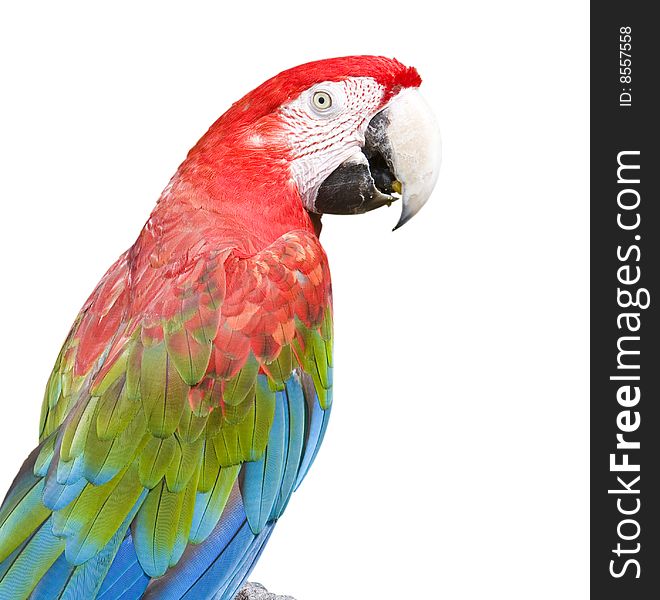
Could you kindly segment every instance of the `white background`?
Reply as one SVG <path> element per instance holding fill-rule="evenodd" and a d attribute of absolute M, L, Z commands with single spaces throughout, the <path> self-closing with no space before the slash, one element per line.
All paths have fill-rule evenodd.
<path fill-rule="evenodd" d="M 106 268 L 135 238 L 159 194 L 189 148 L 228 105 L 268 77 L 295 64 L 331 56 L 364 53 L 389 55 L 419 68 L 426 98 L 436 111 L 444 137 L 444 161 L 438 186 L 428 206 L 404 229 L 391 234 L 399 209 L 381 210 L 362 217 L 326 217 L 322 239 L 330 257 L 334 283 L 336 318 L 335 408 L 326 442 L 310 475 L 289 506 L 251 579 L 304 600 L 368 598 L 527 599 L 585 598 L 587 594 L 587 2 L 472 1 L 436 2 L 408 0 L 400 2 L 370 2 L 222 3 L 4 3 L 0 13 L 0 203 L 1 332 L 0 487 L 4 490 L 35 441 L 42 390 L 60 345 L 78 309 Z"/>

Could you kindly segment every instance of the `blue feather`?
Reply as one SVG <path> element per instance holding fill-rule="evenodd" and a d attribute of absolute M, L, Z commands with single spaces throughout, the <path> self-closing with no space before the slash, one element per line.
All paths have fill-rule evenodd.
<path fill-rule="evenodd" d="M 288 428 L 288 411 L 285 405 L 285 396 L 284 392 L 277 392 L 276 397 L 276 404 L 274 418 L 265 452 L 259 461 L 245 463 L 242 470 L 241 489 L 245 511 L 247 518 L 253 533 L 257 534 L 263 529 L 270 517 L 274 505 L 280 492 L 287 447 L 285 436 Z"/>
<path fill-rule="evenodd" d="M 320 405 L 316 393 L 311 386 L 307 386 L 303 388 L 306 397 L 307 407 L 310 412 L 309 417 L 309 421 L 308 434 L 306 438 L 304 454 L 300 466 L 294 487 L 294 491 L 298 488 L 304 479 L 316 456 L 324 437 L 329 419 L 331 408 L 323 410 Z M 332 390 L 328 390 L 329 400 L 331 400 Z"/>
<path fill-rule="evenodd" d="M 219 471 L 213 488 L 205 493 L 197 492 L 189 540 L 194 544 L 198 544 L 202 542 L 209 536 L 216 526 L 222 514 L 230 492 L 233 487 L 240 469 L 240 465 L 224 467 Z"/>
<path fill-rule="evenodd" d="M 126 535 L 102 584 L 97 596 L 97 600 L 114 600 L 121 597 L 134 588 L 136 590 L 141 587 L 140 595 L 144 592 L 150 579 L 144 572 L 137 558 L 130 531 Z M 131 596 L 125 596 L 126 600 Z"/>
<path fill-rule="evenodd" d="M 50 475 L 45 480 L 45 487 L 43 497 L 43 504 L 47 507 L 54 511 L 63 509 L 75 499 L 78 498 L 83 489 L 85 488 L 88 482 L 83 477 L 70 484 L 62 484 L 58 482 L 54 476 Z"/>
<path fill-rule="evenodd" d="M 81 598 L 94 598 L 112 563 L 117 552 L 121 545 L 130 524 L 147 494 L 145 489 L 140 497 L 108 543 L 97 553 L 74 570 L 61 596 L 62 600 L 68 599 L 73 600 Z"/>
<path fill-rule="evenodd" d="M 298 378 L 292 375 L 286 383 L 285 391 L 288 413 L 286 421 L 287 425 L 287 431 L 284 438 L 287 440 L 286 459 L 279 496 L 271 514 L 272 519 L 280 518 L 285 509 L 293 491 L 301 461 L 304 443 L 305 415 L 305 402 L 302 387 Z"/>
<path fill-rule="evenodd" d="M 163 577 L 153 580 L 147 589 L 144 597 L 160 600 L 169 600 L 213 598 L 219 588 L 226 584 L 231 574 L 242 558 L 255 537 L 248 525 L 238 485 L 235 485 L 220 519 L 215 528 L 206 540 L 199 544 L 189 546 L 179 563 L 170 569 Z"/>
<path fill-rule="evenodd" d="M 247 579 L 264 549 L 275 525 L 273 522 L 268 524 L 254 540 L 241 562 L 237 566 L 232 574 L 231 578 L 225 586 L 219 590 L 215 600 L 230 600 L 234 598 Z"/>
<path fill-rule="evenodd" d="M 0 600 L 13 600 L 20 598 L 27 597 L 38 579 L 46 573 L 64 550 L 64 541 L 56 537 L 52 533 L 51 525 L 52 517 L 48 518 L 34 534 L 15 559 L 0 581 Z"/>
<path fill-rule="evenodd" d="M 138 575 L 133 582 L 121 595 L 112 597 L 115 600 L 138 600 L 144 597 L 145 591 L 150 580 L 144 573 L 142 576 Z"/>
<path fill-rule="evenodd" d="M 313 453 L 308 468 L 313 464 L 317 456 L 320 449 L 325 436 L 330 417 L 332 400 L 333 392 L 332 388 L 327 391 L 327 396 L 328 408 L 323 411 L 323 422 L 321 426 L 321 430 L 315 445 L 313 449 Z"/>
<path fill-rule="evenodd" d="M 66 559 L 63 552 L 40 581 L 35 588 L 30 596 L 30 600 L 51 600 L 59 597 L 73 571 L 74 567 Z"/>
<path fill-rule="evenodd" d="M 84 473 L 84 462 L 82 457 L 77 457 L 67 461 L 65 461 L 60 458 L 56 463 L 52 463 L 54 467 L 55 476 L 58 483 L 71 485 L 74 484 L 82 478 Z M 56 448 L 56 454 L 59 456 L 60 447 L 59 444 Z M 49 470 L 49 477 L 54 476 Z"/>
<path fill-rule="evenodd" d="M 235 568 L 239 565 L 241 560 L 249 549 L 255 537 L 250 528 L 249 524 L 246 519 L 236 534 L 217 556 L 211 564 L 181 598 L 181 600 L 198 600 L 202 598 L 211 598 L 222 600 L 233 598 L 233 594 L 227 597 L 224 592 L 228 584 L 228 575 L 234 572 Z"/>

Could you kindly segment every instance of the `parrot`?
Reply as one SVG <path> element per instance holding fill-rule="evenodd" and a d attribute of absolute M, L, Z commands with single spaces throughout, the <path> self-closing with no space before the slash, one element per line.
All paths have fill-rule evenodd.
<path fill-rule="evenodd" d="M 135 242 L 106 272 L 74 320 L 47 382 L 41 410 L 38 444 L 24 462 L 0 507 L 0 599 L 233 599 L 244 584 L 293 494 L 308 473 L 326 433 L 333 402 L 333 311 L 328 259 L 319 240 L 322 214 L 357 215 L 398 201 L 402 208 L 395 230 L 411 219 L 427 201 L 437 181 L 441 150 L 438 126 L 433 112 L 420 93 L 421 78 L 417 70 L 391 58 L 364 55 L 325 59 L 297 66 L 272 77 L 233 104 L 194 145 L 165 188 Z"/>

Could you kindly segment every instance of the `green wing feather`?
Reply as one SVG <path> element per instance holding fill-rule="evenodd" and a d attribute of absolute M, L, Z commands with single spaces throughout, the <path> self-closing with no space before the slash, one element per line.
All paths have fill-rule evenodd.
<path fill-rule="evenodd" d="M 127 254 L 111 269 L 81 312 L 57 360 L 44 397 L 40 429 L 41 444 L 0 509 L 0 585 L 0 598 L 8 588 L 24 598 L 64 550 L 67 562 L 79 569 L 102 551 L 110 558 L 95 563 L 94 572 L 102 579 L 121 538 L 117 535 L 131 524 L 141 568 L 151 577 L 159 577 L 184 556 L 187 545 L 204 542 L 219 520 L 244 463 L 263 459 L 275 417 L 276 397 L 296 368 L 311 374 L 321 408 L 330 407 L 332 381 L 332 325 L 329 280 L 325 258 L 316 238 L 307 234 L 289 234 L 255 257 L 240 258 L 228 251 L 202 253 L 176 276 L 168 278 L 156 270 L 142 286 L 151 293 L 129 292 L 130 280 L 149 268 L 132 264 Z M 25 576 L 28 557 L 39 562 L 39 568 Z M 286 473 L 288 489 L 293 487 L 294 471 Z M 110 301 L 103 295 L 112 290 Z"/>

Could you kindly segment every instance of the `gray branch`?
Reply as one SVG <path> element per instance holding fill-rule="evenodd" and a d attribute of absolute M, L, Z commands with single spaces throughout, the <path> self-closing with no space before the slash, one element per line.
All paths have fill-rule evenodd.
<path fill-rule="evenodd" d="M 268 592 L 265 587 L 258 583 L 247 582 L 236 597 L 235 600 L 295 600 L 290 596 L 280 596 Z"/>

